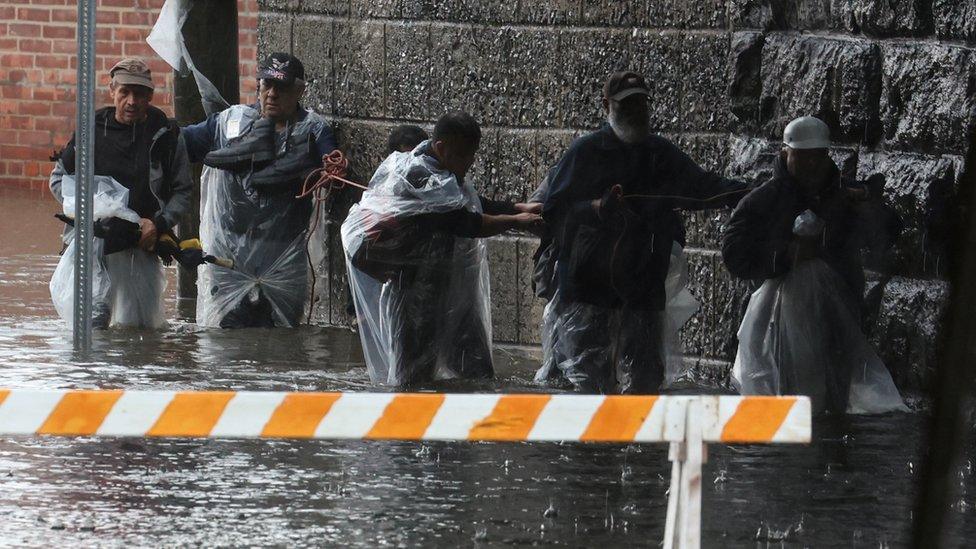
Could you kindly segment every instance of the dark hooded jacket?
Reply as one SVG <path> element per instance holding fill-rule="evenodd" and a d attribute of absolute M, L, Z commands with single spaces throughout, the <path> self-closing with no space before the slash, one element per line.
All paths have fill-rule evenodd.
<path fill-rule="evenodd" d="M 722 253 L 725 264 L 734 276 L 745 279 L 760 280 L 781 277 L 791 269 L 794 260 L 788 247 L 794 239 L 793 227 L 796 217 L 808 209 L 814 212 L 826 225 L 817 243 L 818 255 L 846 281 L 856 302 L 860 302 L 864 287 L 864 279 L 860 251 L 863 242 L 858 203 L 849 197 L 844 188 L 857 185 L 842 180 L 836 165 L 832 164 L 830 183 L 816 196 L 806 195 L 786 169 L 785 161 L 782 157 L 777 160 L 774 178 L 747 194 L 734 211 L 723 239 Z"/>
<path fill-rule="evenodd" d="M 136 125 L 125 125 L 115 121 L 115 107 L 106 107 L 95 112 L 94 174 L 113 177 L 129 190 L 129 207 L 142 217 L 152 219 L 160 232 L 174 228 L 188 209 L 193 188 L 185 145 L 178 125 L 157 108 L 150 106 L 146 120 Z M 61 182 L 64 174 L 73 175 L 75 170 L 75 140 L 73 136 L 60 155 L 49 182 L 52 193 L 61 203 Z"/>
<path fill-rule="evenodd" d="M 549 189 L 544 200 L 543 213 L 552 235 L 557 264 L 556 281 L 565 299 L 610 308 L 626 307 L 641 310 L 663 310 L 665 303 L 664 281 L 667 274 L 673 241 L 683 245 L 685 240 L 684 227 L 677 209 L 697 210 L 733 205 L 746 193 L 746 184 L 706 172 L 667 139 L 653 134 L 634 144 L 624 143 L 606 123 L 602 128 L 575 140 L 549 175 Z M 622 185 L 626 207 L 602 220 L 593 209 L 592 202 L 604 196 L 616 183 Z"/>

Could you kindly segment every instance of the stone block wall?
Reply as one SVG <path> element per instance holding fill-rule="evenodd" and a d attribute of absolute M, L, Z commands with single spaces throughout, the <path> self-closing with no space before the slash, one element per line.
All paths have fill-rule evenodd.
<path fill-rule="evenodd" d="M 831 126 L 837 145 L 832 154 L 847 175 L 860 178 L 884 174 L 886 200 L 904 219 L 905 229 L 890 253 L 870 258 L 867 328 L 903 389 L 923 387 L 938 347 L 939 322 L 947 295 L 945 244 L 952 234 L 953 202 L 976 101 L 976 0 L 303 0 L 262 0 L 259 21 L 259 51 L 290 50 L 305 61 L 312 79 L 307 105 L 331 118 L 357 178 L 365 181 L 382 158 L 387 132 L 399 122 L 427 125 L 448 109 L 472 111 L 485 128 L 485 138 L 473 175 L 480 190 L 492 198 L 525 199 L 572 139 L 601 123 L 600 88 L 610 71 L 626 67 L 642 72 L 652 88 L 652 118 L 656 130 L 672 139 L 705 167 L 758 183 L 769 177 L 784 124 L 800 114 L 818 115 Z M 751 286 L 731 278 L 716 251 L 728 211 L 687 214 L 693 291 L 705 305 L 685 329 L 684 347 L 689 356 L 728 362 L 734 355 L 737 323 Z M 541 305 L 528 288 L 534 239 L 511 235 L 490 242 L 495 334 L 498 341 L 536 344 Z M 334 226 L 323 234 L 329 252 L 321 264 L 317 316 L 323 323 L 346 323 L 344 275 Z M 341 205 L 334 206 L 333 219 L 341 218 Z"/>

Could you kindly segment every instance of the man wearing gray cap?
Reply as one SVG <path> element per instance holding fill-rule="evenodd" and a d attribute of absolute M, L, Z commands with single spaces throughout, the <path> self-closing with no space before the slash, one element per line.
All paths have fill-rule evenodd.
<path fill-rule="evenodd" d="M 743 394 L 802 394 L 811 397 L 814 412 L 878 413 L 905 409 L 891 376 L 861 331 L 861 303 L 865 283 L 860 254 L 866 232 L 860 206 L 877 200 L 880 190 L 869 191 L 865 186 L 842 180 L 839 170 L 829 154 L 830 128 L 818 118 L 807 116 L 795 119 L 785 127 L 782 152 L 776 164 L 774 177 L 748 194 L 734 210 L 722 244 L 723 259 L 730 272 L 741 279 L 762 280 L 762 286 L 753 293 L 738 332 L 739 345 L 732 376 Z"/>
<path fill-rule="evenodd" d="M 94 175 L 111 177 L 128 191 L 127 207 L 138 217 L 138 223 L 116 218 L 101 221 L 111 230 L 105 236 L 107 254 L 104 259 L 114 288 L 129 278 L 140 278 L 148 291 L 129 298 L 140 300 L 142 314 L 130 315 L 131 303 L 112 292 L 104 302 L 95 303 L 94 327 L 106 327 L 110 324 L 133 324 L 143 327 L 153 327 L 162 323 L 162 293 L 165 283 L 160 263 L 154 251 L 158 237 L 174 228 L 185 213 L 190 202 L 192 187 L 185 144 L 178 125 L 152 104 L 154 86 L 150 69 L 142 60 L 126 57 L 110 69 L 110 94 L 113 104 L 95 112 Z M 52 193 L 59 202 L 63 202 L 62 185 L 66 175 L 73 179 L 76 158 L 75 141 L 74 136 L 60 153 L 49 182 Z"/>

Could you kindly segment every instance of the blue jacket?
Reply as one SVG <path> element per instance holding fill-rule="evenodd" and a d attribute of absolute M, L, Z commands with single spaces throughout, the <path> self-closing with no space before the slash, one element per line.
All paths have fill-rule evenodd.
<path fill-rule="evenodd" d="M 665 304 L 664 282 L 669 265 L 672 242 L 684 243 L 684 226 L 677 209 L 699 210 L 735 205 L 747 190 L 747 185 L 705 171 L 667 139 L 653 134 L 635 144 L 624 143 L 606 123 L 601 129 L 581 137 L 572 143 L 551 174 L 550 187 L 544 201 L 543 214 L 552 232 L 558 262 L 556 277 L 558 287 L 567 299 L 604 307 L 662 311 Z M 625 207 L 606 219 L 600 219 L 592 205 L 593 201 L 602 198 L 615 183 L 623 186 Z"/>

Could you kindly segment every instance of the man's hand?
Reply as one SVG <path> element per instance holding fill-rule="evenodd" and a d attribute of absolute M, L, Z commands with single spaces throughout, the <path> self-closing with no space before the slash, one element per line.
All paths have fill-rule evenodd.
<path fill-rule="evenodd" d="M 154 250 L 158 236 L 157 233 L 157 229 L 153 221 L 142 217 L 139 221 L 139 225 L 141 234 L 138 246 L 139 248 L 150 252 Z"/>
<path fill-rule="evenodd" d="M 516 226 L 516 228 L 526 230 L 536 234 L 540 233 L 544 227 L 544 222 L 542 217 L 535 213 L 523 212 L 513 216 Z"/>
<path fill-rule="evenodd" d="M 605 220 L 622 207 L 624 207 L 623 198 L 623 190 L 621 185 L 617 184 L 610 188 L 601 199 L 593 200 L 593 206 L 597 215 L 601 220 Z"/>
<path fill-rule="evenodd" d="M 518 203 L 514 204 L 514 207 L 517 211 L 525 213 L 540 214 L 542 213 L 542 203 L 532 202 L 534 203 Z"/>

